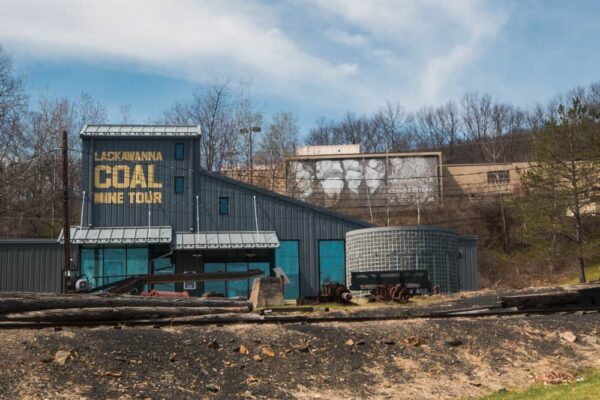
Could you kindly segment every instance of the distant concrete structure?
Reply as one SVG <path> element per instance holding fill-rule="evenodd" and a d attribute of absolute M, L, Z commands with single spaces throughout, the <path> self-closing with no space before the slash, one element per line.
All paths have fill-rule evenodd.
<path fill-rule="evenodd" d="M 416 152 L 406 153 L 337 154 L 333 155 L 299 156 L 286 158 L 287 188 L 287 195 L 321 206 L 336 208 L 358 207 L 368 209 L 375 208 L 434 203 L 440 199 L 442 189 L 441 152 Z"/>
<path fill-rule="evenodd" d="M 350 154 L 360 154 L 360 144 L 347 144 L 343 145 L 332 145 L 310 146 L 302 146 L 297 148 L 295 152 L 296 156 L 312 156 L 333 155 L 337 154 L 341 155 Z"/>
<path fill-rule="evenodd" d="M 481 198 L 500 195 L 498 194 L 511 195 L 521 195 L 521 178 L 520 173 L 527 170 L 531 165 L 526 162 L 519 162 L 517 163 L 488 163 L 466 164 L 446 164 L 443 168 L 443 176 L 444 198 L 460 197 L 462 200 L 467 196 L 474 198 Z"/>

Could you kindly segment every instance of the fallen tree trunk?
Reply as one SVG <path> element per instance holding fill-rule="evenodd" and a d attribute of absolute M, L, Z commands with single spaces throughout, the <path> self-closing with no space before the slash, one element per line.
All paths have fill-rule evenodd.
<path fill-rule="evenodd" d="M 244 314 L 226 313 L 221 314 L 216 314 L 196 316 L 191 316 L 167 318 L 156 319 L 148 320 L 149 319 L 129 320 L 124 322 L 125 325 L 146 324 L 151 324 L 188 323 L 218 323 L 222 322 L 231 323 L 263 320 L 265 318 L 259 314 L 249 313 Z"/>
<path fill-rule="evenodd" d="M 252 311 L 252 304 L 244 300 L 222 299 L 186 298 L 164 298 L 133 296 L 110 296 L 98 295 L 78 294 L 76 295 L 48 296 L 29 296 L 6 298 L 0 297 L 0 314 L 5 314 L 40 310 L 61 309 L 97 308 L 108 307 L 249 307 Z"/>
<path fill-rule="evenodd" d="M 99 321 L 121 321 L 145 319 L 150 320 L 168 318 L 203 316 L 221 314 L 245 314 L 250 312 L 249 307 L 243 306 L 241 307 L 118 307 L 110 308 L 106 307 L 98 308 L 62 309 L 53 309 L 41 311 L 33 311 L 21 313 L 16 313 L 0 316 L 0 321 L 21 322 L 76 322 Z"/>

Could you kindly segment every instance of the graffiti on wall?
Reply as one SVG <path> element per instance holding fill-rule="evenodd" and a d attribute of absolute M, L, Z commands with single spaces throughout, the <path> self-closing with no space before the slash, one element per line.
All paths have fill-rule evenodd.
<path fill-rule="evenodd" d="M 327 207 L 341 206 L 343 201 L 349 201 L 358 206 L 412 205 L 418 203 L 429 203 L 438 201 L 440 187 L 439 160 L 438 156 L 392 156 L 388 157 L 345 158 L 289 160 L 287 168 L 288 194 L 296 198 Z"/>

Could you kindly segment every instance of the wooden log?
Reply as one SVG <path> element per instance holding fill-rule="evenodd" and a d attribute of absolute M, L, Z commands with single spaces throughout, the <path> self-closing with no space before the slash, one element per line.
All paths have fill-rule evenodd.
<path fill-rule="evenodd" d="M 167 318 L 148 320 L 129 320 L 124 322 L 125 325 L 154 324 L 186 323 L 227 323 L 244 322 L 264 320 L 264 317 L 258 314 L 250 313 L 244 314 L 225 313 L 221 314 L 215 314 L 195 316 L 191 316 Z"/>
<path fill-rule="evenodd" d="M 575 291 L 563 291 L 565 292 L 551 293 L 532 294 L 509 296 L 501 297 L 500 300 L 502 307 L 507 308 L 514 307 L 525 308 L 532 307 L 536 308 L 563 305 L 565 306 L 579 303 L 579 293 Z"/>
<path fill-rule="evenodd" d="M 34 296 L 6 298 L 0 298 L 0 314 L 5 314 L 40 310 L 59 309 L 95 308 L 108 307 L 249 307 L 252 311 L 252 304 L 246 301 L 212 298 L 208 299 L 202 298 L 166 298 L 131 296 L 111 296 L 80 294 L 74 295 L 50 296 Z"/>
<path fill-rule="evenodd" d="M 240 314 L 249 312 L 249 308 L 245 306 L 241 307 L 115 307 L 67 309 L 55 309 L 8 314 L 0 317 L 1 321 L 39 322 L 74 322 L 97 321 L 121 321 L 141 319 L 154 319 L 199 316 L 219 314 Z"/>

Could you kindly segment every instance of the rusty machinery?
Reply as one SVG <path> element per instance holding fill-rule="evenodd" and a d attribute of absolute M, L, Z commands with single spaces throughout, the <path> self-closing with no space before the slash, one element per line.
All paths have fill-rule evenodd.
<path fill-rule="evenodd" d="M 436 293 L 436 288 L 429 282 L 427 271 L 423 270 L 389 270 L 385 271 L 378 271 L 356 272 L 351 272 L 351 290 L 367 290 L 371 293 L 369 297 L 370 301 L 384 301 L 407 302 L 412 295 Z"/>
<path fill-rule="evenodd" d="M 319 300 L 323 302 L 335 302 L 345 304 L 351 303 L 352 295 L 350 291 L 343 285 L 336 282 L 326 283 L 322 285 L 322 289 L 319 295 Z"/>

